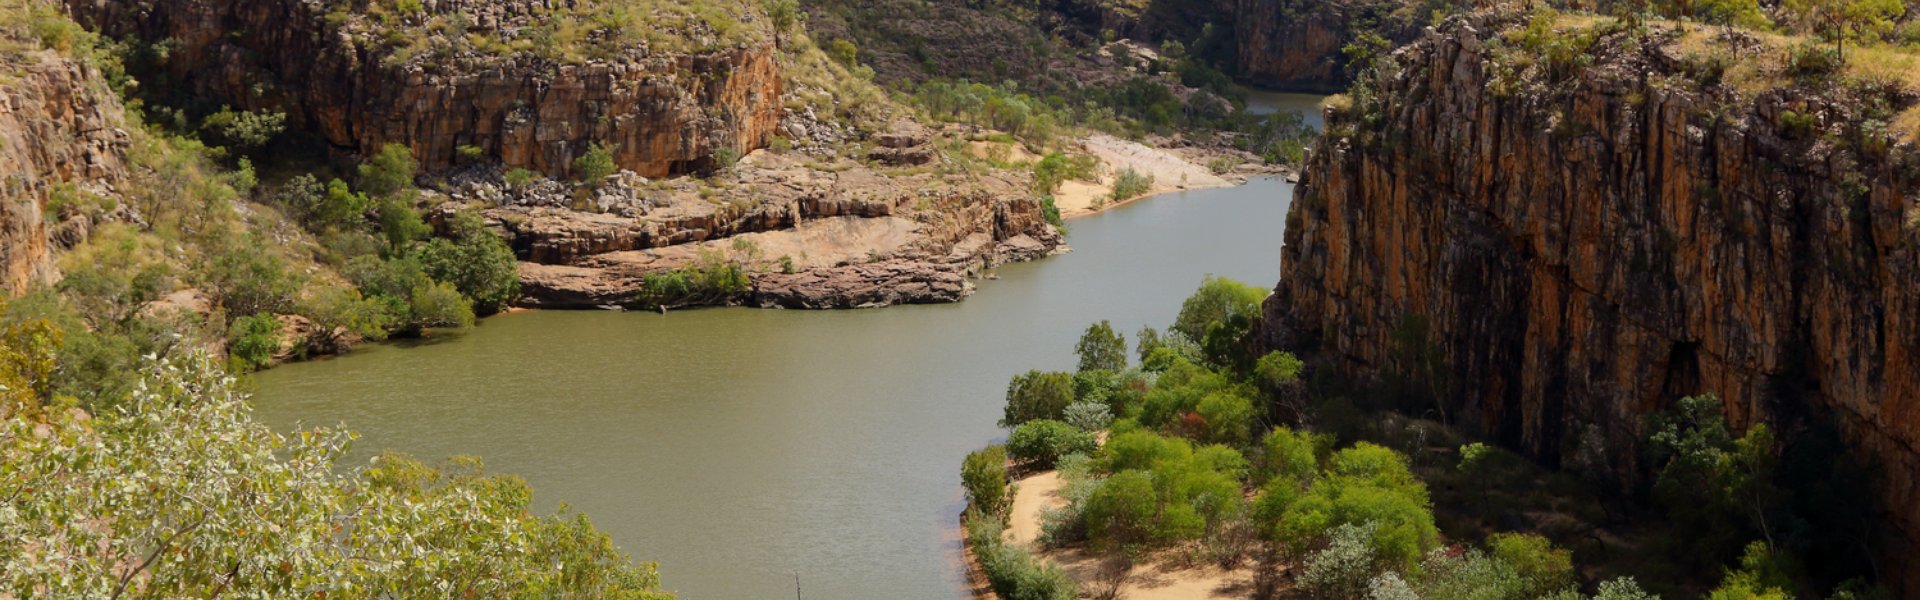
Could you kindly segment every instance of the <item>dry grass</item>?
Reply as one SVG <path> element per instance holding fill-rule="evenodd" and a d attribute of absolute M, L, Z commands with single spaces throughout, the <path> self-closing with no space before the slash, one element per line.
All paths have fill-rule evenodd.
<path fill-rule="evenodd" d="M 1895 117 L 1889 125 L 1889 130 L 1903 141 L 1920 145 L 1920 104 L 1907 109 Z"/>
<path fill-rule="evenodd" d="M 1807 36 L 1745 30 L 1740 30 L 1759 43 L 1753 47 L 1735 48 L 1722 38 L 1723 27 L 1673 22 L 1659 22 L 1660 26 L 1670 27 L 1684 32 L 1668 45 L 1678 54 L 1693 60 L 1702 60 L 1717 56 L 1730 58 L 1724 81 L 1746 95 L 1789 85 L 1792 81 L 1784 75 L 1789 49 L 1803 44 L 1818 43 Z M 1920 49 L 1887 44 L 1847 47 L 1844 73 L 1849 79 L 1879 85 L 1893 85 L 1911 93 L 1920 93 Z"/>

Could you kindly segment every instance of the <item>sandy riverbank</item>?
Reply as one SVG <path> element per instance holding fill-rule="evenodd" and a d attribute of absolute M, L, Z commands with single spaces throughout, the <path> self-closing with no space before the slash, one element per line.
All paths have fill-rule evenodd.
<path fill-rule="evenodd" d="M 1098 157 L 1101 162 L 1098 180 L 1093 182 L 1066 180 L 1054 196 L 1055 204 L 1066 217 L 1080 216 L 1157 194 L 1186 190 L 1228 187 L 1239 183 L 1214 173 L 1207 167 L 1174 152 L 1103 134 L 1095 134 L 1081 141 L 1081 147 L 1088 154 Z M 1114 182 L 1120 172 L 1129 168 L 1153 178 L 1153 185 L 1146 194 L 1117 203 L 1111 200 Z"/>
<path fill-rule="evenodd" d="M 1103 575 L 1104 560 L 1082 547 L 1043 550 L 1037 545 L 1041 532 L 1042 510 L 1066 506 L 1067 500 L 1059 494 L 1064 484 L 1056 471 L 1042 471 L 1018 479 L 1006 533 L 1010 542 L 1025 544 L 1034 549 L 1036 557 L 1058 564 L 1085 589 L 1104 588 L 1109 583 Z M 1251 595 L 1253 570 L 1249 568 L 1226 570 L 1214 565 L 1184 566 L 1173 556 L 1161 555 L 1134 565 L 1119 588 L 1120 596 L 1132 600 L 1201 600 L 1223 598 L 1244 598 Z"/>

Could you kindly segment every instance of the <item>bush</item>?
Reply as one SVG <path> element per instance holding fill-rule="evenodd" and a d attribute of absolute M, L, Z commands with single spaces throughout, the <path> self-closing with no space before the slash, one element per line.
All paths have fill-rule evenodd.
<path fill-rule="evenodd" d="M 502 238 L 486 230 L 479 216 L 463 211 L 453 216 L 448 224 L 449 237 L 432 239 L 419 250 L 419 260 L 424 271 L 435 280 L 451 283 L 471 301 L 476 314 L 491 314 L 505 308 L 519 296 L 517 260 L 513 251 Z"/>
<path fill-rule="evenodd" d="M 1209 275 L 1194 294 L 1184 301 L 1174 324 L 1169 330 L 1184 336 L 1189 340 L 1203 340 L 1213 324 L 1225 322 L 1231 317 L 1240 316 L 1250 319 L 1258 316 L 1260 303 L 1267 297 L 1267 290 L 1227 278 Z"/>
<path fill-rule="evenodd" d="M 1121 202 L 1135 198 L 1145 194 L 1150 191 L 1154 183 L 1154 176 L 1142 174 L 1130 167 L 1122 169 L 1116 177 L 1111 195 L 1112 201 Z"/>
<path fill-rule="evenodd" d="M 1372 542 L 1375 526 L 1371 523 L 1345 524 L 1333 529 L 1326 546 L 1307 557 L 1297 584 L 1316 598 L 1359 598 L 1368 590 L 1369 583 L 1381 569 L 1376 559 Z M 1431 596 L 1435 598 L 1452 598 L 1457 596 Z"/>
<path fill-rule="evenodd" d="M 1052 468 L 1058 458 L 1067 454 L 1092 452 L 1098 445 L 1092 434 L 1061 421 L 1041 419 L 1026 422 L 1013 431 L 1006 444 L 1008 452 L 1014 459 L 1031 463 L 1040 468 Z"/>
<path fill-rule="evenodd" d="M 1082 431 L 1093 432 L 1105 429 L 1112 421 L 1113 416 L 1109 406 L 1105 402 L 1095 401 L 1078 401 L 1069 405 L 1064 412 L 1063 419 L 1069 424 Z"/>
<path fill-rule="evenodd" d="M 695 263 L 672 271 L 646 274 L 642 278 L 642 297 L 644 303 L 654 306 L 667 306 L 721 302 L 746 291 L 750 286 L 750 280 L 744 269 L 714 252 L 704 250 Z"/>
<path fill-rule="evenodd" d="M 1103 320 L 1088 327 L 1076 345 L 1075 352 L 1079 358 L 1078 371 L 1104 370 L 1114 372 L 1126 369 L 1127 363 L 1127 351 L 1125 339 L 1113 329 L 1108 321 Z"/>
<path fill-rule="evenodd" d="M 1076 583 L 1057 566 L 1036 560 L 1021 548 L 1007 543 L 1003 539 L 1003 527 L 997 519 L 975 517 L 966 519 L 967 540 L 980 564 L 993 590 L 1002 598 L 1009 600 L 1075 600 L 1079 593 Z"/>
<path fill-rule="evenodd" d="M 289 270 L 284 259 L 274 252 L 262 250 L 269 245 L 256 234 L 244 241 L 234 240 L 223 248 L 218 248 L 206 270 L 207 283 L 213 295 L 226 310 L 230 319 L 261 313 L 282 312 L 291 305 L 301 286 L 299 278 Z"/>
<path fill-rule="evenodd" d="M 473 325 L 475 317 L 470 304 L 453 285 L 443 282 L 435 282 L 428 285 L 421 285 L 413 290 L 409 298 L 410 318 L 406 328 L 407 333 L 416 333 L 426 328 L 464 328 Z"/>
<path fill-rule="evenodd" d="M 1324 437 L 1303 433 L 1297 433 L 1285 427 L 1276 427 L 1263 440 L 1264 452 L 1262 456 L 1261 473 L 1266 480 L 1285 481 L 1304 490 L 1317 478 L 1318 472 L 1317 448 L 1329 443 L 1331 439 L 1315 439 Z"/>
<path fill-rule="evenodd" d="M 1047 223 L 1057 228 L 1065 228 L 1064 221 L 1052 195 L 1043 195 L 1040 199 L 1043 217 Z"/>
<path fill-rule="evenodd" d="M 1097 548 L 1116 549 L 1147 544 L 1153 537 L 1153 521 L 1159 511 L 1151 477 L 1145 471 L 1127 470 L 1108 477 L 1090 496 L 1083 511 L 1089 538 Z"/>
<path fill-rule="evenodd" d="M 351 191 L 347 183 L 338 179 L 333 179 L 326 186 L 325 191 L 318 201 L 305 215 L 309 227 L 318 230 L 336 227 L 340 228 L 357 229 L 364 227 L 366 213 L 374 205 L 366 195 Z"/>
<path fill-rule="evenodd" d="M 1571 553 L 1567 550 L 1556 548 L 1545 537 L 1530 533 L 1497 533 L 1490 536 L 1487 541 L 1492 558 L 1511 566 L 1524 583 L 1521 596 L 1527 598 L 1542 597 L 1575 584 Z"/>
<path fill-rule="evenodd" d="M 539 176 L 528 169 L 520 168 L 514 168 L 509 170 L 504 174 L 503 181 L 510 189 L 518 189 L 523 188 L 532 183 Z"/>
<path fill-rule="evenodd" d="M 230 325 L 227 340 L 229 355 L 235 366 L 244 371 L 249 371 L 264 368 L 271 364 L 273 356 L 279 349 L 279 333 L 281 328 L 278 319 L 270 314 L 256 314 L 237 319 Z"/>
<path fill-rule="evenodd" d="M 411 204 L 410 194 L 393 194 L 384 196 L 379 202 L 377 209 L 381 230 L 387 241 L 389 253 L 395 255 L 402 255 L 409 252 L 413 243 L 431 233 L 431 229 L 414 209 Z"/>
<path fill-rule="evenodd" d="M 1299 376 L 1304 367 L 1304 363 L 1293 355 L 1287 352 L 1275 351 L 1260 358 L 1255 364 L 1254 373 L 1260 383 L 1270 389 L 1277 388 L 1299 380 Z"/>
<path fill-rule="evenodd" d="M 379 198 L 393 195 L 405 190 L 412 189 L 417 165 L 412 152 L 408 147 L 398 144 L 387 144 L 358 167 L 360 190 L 372 197 Z"/>
<path fill-rule="evenodd" d="M 596 185 L 603 180 L 617 171 L 618 167 L 613 158 L 612 147 L 595 142 L 590 145 L 587 151 L 575 159 L 572 166 L 576 179 L 581 182 Z"/>
<path fill-rule="evenodd" d="M 1006 447 L 999 445 L 993 445 L 968 454 L 963 462 L 961 474 L 967 497 L 969 509 L 983 515 L 999 516 L 1003 514 L 1010 502 L 1007 488 L 1009 481 L 1006 465 L 1007 459 Z"/>
<path fill-rule="evenodd" d="M 210 134 L 215 144 L 246 150 L 263 147 L 284 130 L 286 115 L 280 112 L 262 112 L 236 111 L 224 106 L 220 111 L 208 116 L 202 123 L 202 128 Z"/>
<path fill-rule="evenodd" d="M 1014 377 L 1009 383 L 1003 417 L 999 425 L 1003 427 L 1015 427 L 1036 419 L 1061 419 L 1066 408 L 1075 400 L 1072 375 L 1062 372 L 1043 372 L 1035 370 Z"/>
<path fill-rule="evenodd" d="M 336 346 L 330 350 L 338 350 L 336 336 L 343 335 L 378 341 L 385 338 L 388 330 L 395 325 L 395 318 L 387 304 L 376 299 L 363 296 L 360 291 L 343 287 L 326 286 L 302 304 L 300 313 L 312 320 L 318 331 L 315 336 L 321 338 L 321 342 Z"/>
<path fill-rule="evenodd" d="M 1280 479 L 1268 485 L 1258 505 L 1261 526 L 1271 540 L 1285 544 L 1297 556 L 1340 525 L 1370 523 L 1376 527 L 1371 543 L 1377 559 L 1393 565 L 1409 568 L 1438 543 L 1438 534 L 1429 507 L 1426 487 L 1408 471 L 1404 457 L 1388 449 L 1362 442 L 1332 455 L 1325 470 L 1306 492 L 1300 493 L 1295 485 Z"/>

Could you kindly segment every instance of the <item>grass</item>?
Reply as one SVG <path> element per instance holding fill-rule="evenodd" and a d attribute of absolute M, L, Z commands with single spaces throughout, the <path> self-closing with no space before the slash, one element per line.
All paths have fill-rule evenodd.
<path fill-rule="evenodd" d="M 426 13 L 416 0 L 378 0 L 362 5 L 336 5 L 324 18 L 336 31 L 345 31 L 361 42 L 386 48 L 385 62 L 402 64 L 421 59 L 445 59 L 477 55 L 484 58 L 534 56 L 570 64 L 616 59 L 635 53 L 687 52 L 706 53 L 769 42 L 775 35 L 764 5 L 754 0 L 702 0 L 691 2 L 660 0 L 580 0 L 551 7 L 521 0 L 526 13 L 490 29 L 478 29 L 473 18 L 462 12 Z"/>

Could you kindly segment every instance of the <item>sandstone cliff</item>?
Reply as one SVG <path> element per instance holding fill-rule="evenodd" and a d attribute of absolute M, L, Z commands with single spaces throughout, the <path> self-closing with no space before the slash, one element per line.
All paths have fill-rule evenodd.
<path fill-rule="evenodd" d="M 119 98 L 109 89 L 96 68 L 48 49 L 0 55 L 7 64 L 6 75 L 0 78 L 0 289 L 10 294 L 22 293 L 33 284 L 50 283 L 58 278 L 53 255 L 58 243 L 75 244 L 84 236 L 85 223 L 72 223 L 60 231 L 48 219 L 49 201 L 69 201 L 105 188 L 126 175 L 125 150 L 129 142 Z"/>
<path fill-rule="evenodd" d="M 439 169 L 463 159 L 461 148 L 475 148 L 508 164 L 563 176 L 593 142 L 612 147 L 618 165 L 653 177 L 710 168 L 716 151 L 729 150 L 736 156 L 766 145 L 779 119 L 781 79 L 773 42 L 764 36 L 730 39 L 695 21 L 682 27 L 657 15 L 626 14 L 600 19 L 576 2 L 439 0 L 416 14 L 367 14 L 373 8 L 348 8 L 310 0 L 66 0 L 76 19 L 104 33 L 154 44 L 166 87 L 244 109 L 286 111 L 292 129 L 312 132 L 339 150 L 366 155 L 386 143 L 406 144 L 426 169 Z M 653 30 L 629 42 L 619 39 L 623 32 Z M 591 30 L 576 41 L 562 36 L 574 28 Z"/>
<path fill-rule="evenodd" d="M 1269 88 L 1330 93 L 1344 90 L 1356 73 L 1344 49 L 1365 33 L 1378 36 L 1381 41 L 1394 45 L 1411 42 L 1420 32 L 1416 4 L 1400 0 L 1332 0 L 1308 2 L 1301 0 L 1234 0 L 1230 12 L 1236 44 L 1236 77 L 1248 84 Z"/>
<path fill-rule="evenodd" d="M 1739 85 L 1707 85 L 1673 31 L 1627 44 L 1607 32 L 1559 37 L 1591 45 L 1540 52 L 1501 34 L 1516 24 L 1455 18 L 1356 88 L 1351 108 L 1330 113 L 1329 134 L 1314 151 L 1288 218 L 1281 285 L 1267 304 L 1261 336 L 1267 345 L 1315 351 L 1325 367 L 1364 378 L 1407 367 L 1394 357 L 1425 321 L 1425 345 L 1440 357 L 1438 376 L 1426 378 L 1456 416 L 1551 462 L 1588 426 L 1603 432 L 1621 464 L 1630 470 L 1642 416 L 1689 394 L 1716 393 L 1738 425 L 1828 411 L 1857 450 L 1878 459 L 1890 565 L 1881 572 L 1897 590 L 1920 591 L 1920 569 L 1912 569 L 1920 538 L 1920 237 L 1908 222 L 1920 185 L 1920 159 L 1870 124 L 1912 105 L 1917 95 L 1899 87 L 1794 81 L 1779 72 Z M 1778 57 L 1755 54 L 1743 59 L 1758 66 Z M 1858 96 L 1861 87 L 1884 90 L 1877 99 Z"/>

